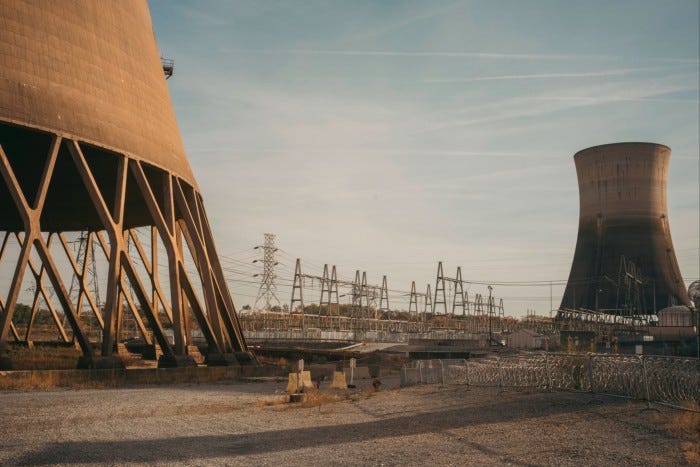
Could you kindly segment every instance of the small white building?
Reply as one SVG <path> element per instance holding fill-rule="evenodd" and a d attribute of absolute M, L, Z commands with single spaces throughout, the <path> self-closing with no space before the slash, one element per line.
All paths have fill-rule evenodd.
<path fill-rule="evenodd" d="M 543 342 L 543 336 L 537 332 L 527 329 L 521 329 L 509 335 L 507 340 L 509 348 L 524 349 L 535 349 L 542 348 Z"/>

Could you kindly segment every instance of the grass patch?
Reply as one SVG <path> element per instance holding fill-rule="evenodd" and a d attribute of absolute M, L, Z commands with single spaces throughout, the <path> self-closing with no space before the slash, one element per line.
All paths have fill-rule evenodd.
<path fill-rule="evenodd" d="M 0 357 L 10 359 L 13 370 L 52 370 L 75 369 L 79 358 L 81 354 L 79 350 L 73 347 L 15 347 L 9 346 L 0 350 Z"/>
<path fill-rule="evenodd" d="M 81 380 L 74 377 L 60 374 L 61 372 L 34 370 L 36 373 L 30 371 L 28 375 L 23 372 L 0 372 L 0 390 L 16 390 L 20 391 L 39 390 L 49 390 L 64 387 L 74 389 L 99 389 L 113 387 L 104 381 L 88 378 L 87 377 Z"/>
<path fill-rule="evenodd" d="M 277 395 L 273 396 L 266 397 L 256 402 L 256 407 L 262 407 L 277 406 L 284 405 L 288 403 L 288 395 Z"/>
<path fill-rule="evenodd" d="M 681 411 L 672 416 L 666 426 L 667 430 L 682 440 L 681 447 L 683 456 L 689 465 L 700 465 L 700 412 L 700 405 L 696 403 L 689 403 L 685 406 L 693 411 Z"/>

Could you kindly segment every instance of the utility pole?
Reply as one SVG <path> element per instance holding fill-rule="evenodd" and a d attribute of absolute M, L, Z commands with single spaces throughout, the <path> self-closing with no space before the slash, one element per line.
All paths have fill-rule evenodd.
<path fill-rule="evenodd" d="M 438 305 L 442 304 L 444 309 L 444 314 L 447 315 L 447 306 L 445 290 L 445 279 L 444 277 L 442 261 L 441 260 L 438 264 L 435 293 L 435 298 L 433 306 L 433 310 L 436 314 Z M 439 294 L 443 295 L 442 296 L 442 300 L 439 300 Z"/>
<path fill-rule="evenodd" d="M 383 277 L 382 284 L 380 292 L 380 296 L 379 311 L 387 313 L 387 317 L 390 318 L 389 313 L 390 315 L 389 301 L 388 294 L 387 277 L 385 274 Z M 375 312 L 375 319 L 376 317 L 376 310 Z"/>
<path fill-rule="evenodd" d="M 360 305 L 362 309 L 362 297 L 366 298 L 365 299 L 365 309 L 363 313 L 361 313 L 364 317 L 369 318 L 370 299 L 367 281 L 367 275 L 366 271 L 362 271 L 362 275 L 360 291 Z M 375 310 L 375 320 L 376 318 L 376 308 Z"/>
<path fill-rule="evenodd" d="M 323 307 L 324 303 L 327 303 L 327 315 L 330 315 L 331 286 L 328 271 L 328 264 L 324 264 L 323 275 L 321 281 L 321 289 L 319 305 L 318 316 L 321 317 L 321 311 Z M 328 302 L 324 302 L 324 297 L 327 293 Z"/>
<path fill-rule="evenodd" d="M 462 316 L 466 316 L 465 306 L 462 277 L 461 270 L 461 266 L 457 267 L 456 277 L 454 281 L 455 284 L 452 308 L 452 316 L 456 315 L 455 314 L 455 310 L 457 306 L 461 307 L 462 311 Z"/>
<path fill-rule="evenodd" d="M 489 294 L 488 304 L 489 320 L 489 346 L 491 346 L 492 340 L 492 325 L 493 307 L 492 290 L 492 286 L 490 285 L 488 286 Z"/>
<path fill-rule="evenodd" d="M 483 307 L 483 301 L 481 293 L 476 293 L 474 299 L 474 314 L 477 318 L 476 323 L 476 332 L 482 332 L 483 327 L 483 314 L 484 316 Z"/>
<path fill-rule="evenodd" d="M 416 317 L 418 314 L 418 298 L 416 292 L 416 290 L 415 281 L 412 281 L 410 294 L 409 305 L 408 312 L 409 310 L 409 318 L 414 310 L 415 308 Z"/>
<path fill-rule="evenodd" d="M 424 309 L 424 318 L 427 313 L 429 308 L 431 316 L 434 312 L 432 296 L 430 284 L 428 283 L 427 285 L 425 298 Z"/>
<path fill-rule="evenodd" d="M 302 330 L 305 330 L 304 314 L 303 287 L 300 262 L 299 258 L 296 259 L 295 269 L 290 308 L 290 315 L 293 311 L 295 302 L 300 302 L 301 320 Z M 297 289 L 299 293 L 299 298 L 295 298 Z"/>
<path fill-rule="evenodd" d="M 263 248 L 263 256 L 262 260 L 256 259 L 252 263 L 263 262 L 263 271 L 260 286 L 252 309 L 256 309 L 258 302 L 262 299 L 265 304 L 265 310 L 271 310 L 273 299 L 279 306 L 280 302 L 276 294 L 276 275 L 273 268 L 278 264 L 275 260 L 275 253 L 278 249 L 275 246 L 275 235 L 264 233 L 264 245 L 255 246 L 254 249 Z"/>
<path fill-rule="evenodd" d="M 360 276 L 360 271 L 356 270 L 355 278 L 352 287 L 352 307 L 354 318 L 359 317 L 362 306 L 362 290 Z"/>
<path fill-rule="evenodd" d="M 332 316 L 331 308 L 334 303 L 336 306 L 336 311 L 340 314 L 339 302 L 338 287 L 338 282 L 336 269 L 336 265 L 332 265 L 330 284 L 328 295 L 328 314 Z M 332 297 L 335 296 L 335 299 Z"/>

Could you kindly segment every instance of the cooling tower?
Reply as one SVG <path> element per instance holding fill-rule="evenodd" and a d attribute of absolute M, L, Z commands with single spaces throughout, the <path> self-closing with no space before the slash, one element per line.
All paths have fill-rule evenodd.
<path fill-rule="evenodd" d="M 649 315 L 660 309 L 673 304 L 690 304 L 679 269 L 672 243 L 666 200 L 668 167 L 671 150 L 667 146 L 649 143 L 618 143 L 593 147 L 577 152 L 574 157 L 579 185 L 580 213 L 578 236 L 572 267 L 560 310 L 592 310 L 614 315 L 632 316 Z"/>
<path fill-rule="evenodd" d="M 89 362 L 97 341 L 88 335 L 82 307 L 87 303 L 100 330 L 98 340 L 103 357 L 115 354 L 124 318 L 134 322 L 146 344 L 160 347 L 166 364 L 192 363 L 187 354 L 199 355 L 194 345 L 194 335 L 206 342 L 210 355 L 225 356 L 218 361 L 233 361 L 226 355 L 238 352 L 239 358 L 246 358 L 247 349 L 215 248 L 202 201 L 180 137 L 145 0 L 96 1 L 92 0 L 52 1 L 0 0 L 0 239 L 0 264 L 13 278 L 8 290 L 0 290 L 0 341 L 30 341 L 37 305 L 33 306 L 28 325 L 13 318 L 24 281 L 34 282 L 35 296 L 46 300 L 61 341 L 76 342 Z M 87 277 L 89 254 L 77 255 L 66 241 L 67 233 L 80 231 L 91 252 L 103 250 L 107 267 L 105 303 L 97 303 Z M 9 240 L 19 243 L 17 258 L 2 258 Z"/>

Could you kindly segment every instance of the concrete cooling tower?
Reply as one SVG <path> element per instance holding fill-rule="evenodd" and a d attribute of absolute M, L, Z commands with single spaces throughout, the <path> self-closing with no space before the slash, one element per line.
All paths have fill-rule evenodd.
<path fill-rule="evenodd" d="M 205 347 L 210 363 L 231 363 L 250 358 L 216 251 L 198 187 L 184 151 L 145 0 L 96 1 L 92 0 L 52 1 L 0 0 L 0 267 L 13 279 L 6 289 L 0 284 L 0 342 L 28 342 L 42 338 L 32 326 L 37 314 L 48 311 L 60 342 L 79 344 L 85 365 L 95 364 L 94 354 L 115 360 L 126 321 L 134 327 L 141 341 L 163 353 L 160 365 L 188 365 L 201 356 L 195 344 Z M 33 304 L 29 320 L 14 315 L 28 282 L 34 286 L 34 301 L 46 301 L 44 308 Z M 106 269 L 99 303 L 88 273 L 100 253 Z M 77 254 L 66 239 L 69 232 L 79 232 L 89 254 Z M 12 240 L 18 244 L 16 257 L 8 257 Z M 88 329 L 90 322 L 99 328 L 96 337 Z"/>
<path fill-rule="evenodd" d="M 647 143 L 618 143 L 593 147 L 578 152 L 574 157 L 579 184 L 580 214 L 577 242 L 572 267 L 561 305 L 560 310 L 585 310 L 630 317 L 650 315 L 667 306 L 679 304 L 689 305 L 689 301 L 679 269 L 672 243 L 666 199 L 668 169 L 671 149 L 663 145 Z"/>

